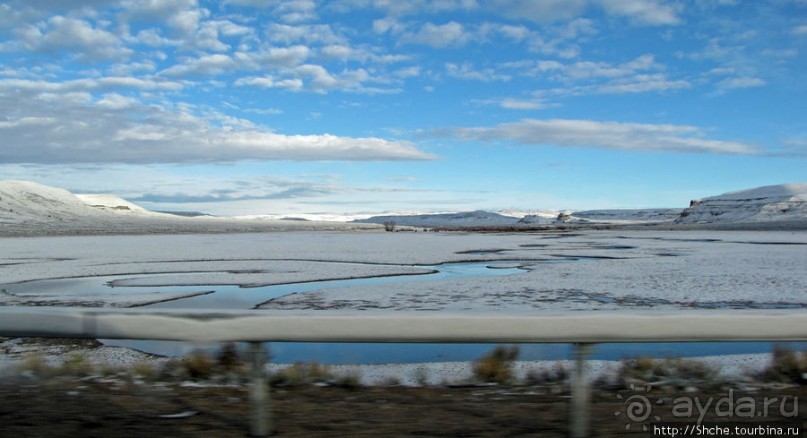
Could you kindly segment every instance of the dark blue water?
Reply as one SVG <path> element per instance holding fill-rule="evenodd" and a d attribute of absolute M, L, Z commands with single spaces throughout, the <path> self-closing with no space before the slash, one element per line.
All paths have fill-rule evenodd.
<path fill-rule="evenodd" d="M 301 343 L 275 342 L 268 344 L 270 360 L 277 363 L 316 362 L 327 364 L 374 364 L 465 361 L 478 359 L 495 348 L 497 344 L 420 344 L 348 343 Z M 641 357 L 694 357 L 733 354 L 770 353 L 775 345 L 769 342 L 700 342 L 696 343 L 614 343 L 594 345 L 591 359 L 612 360 Z M 168 341 L 129 341 L 107 340 L 106 345 L 118 345 L 167 356 L 179 356 L 198 349 L 214 351 L 220 346 L 212 344 L 196 344 Z M 558 360 L 573 359 L 573 346 L 569 344 L 519 344 L 519 360 Z M 797 351 L 807 351 L 807 342 L 792 342 L 786 344 Z"/>

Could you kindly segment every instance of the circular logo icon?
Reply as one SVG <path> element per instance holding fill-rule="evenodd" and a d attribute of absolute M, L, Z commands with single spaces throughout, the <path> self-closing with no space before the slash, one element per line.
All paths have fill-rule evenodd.
<path fill-rule="evenodd" d="M 616 417 L 624 413 L 627 420 L 625 427 L 626 430 L 630 430 L 633 424 L 641 424 L 642 430 L 647 431 L 648 429 L 644 422 L 652 417 L 655 421 L 661 421 L 661 416 L 652 416 L 653 404 L 650 398 L 646 394 L 650 392 L 651 386 L 646 386 L 640 394 L 635 394 L 631 395 L 626 398 L 621 394 L 616 395 L 618 399 L 623 400 L 623 409 L 615 412 Z M 635 386 L 631 384 L 629 388 L 632 391 L 637 392 Z M 661 404 L 662 400 L 658 399 L 655 404 Z"/>

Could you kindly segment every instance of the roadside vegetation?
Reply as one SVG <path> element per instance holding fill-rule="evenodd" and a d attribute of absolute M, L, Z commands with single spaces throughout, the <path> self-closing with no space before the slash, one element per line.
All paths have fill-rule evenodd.
<path fill-rule="evenodd" d="M 71 353 L 61 361 L 54 362 L 39 354 L 29 354 L 15 366 L 17 376 L 30 379 L 44 379 L 62 377 L 91 378 L 116 378 L 137 382 L 194 382 L 208 384 L 240 385 L 249 382 L 249 370 L 246 356 L 233 344 L 226 344 L 213 353 L 199 350 L 178 358 L 142 361 L 127 365 L 115 366 L 93 363 L 85 354 Z M 620 390 L 632 387 L 656 387 L 674 390 L 713 389 L 740 384 L 749 385 L 803 385 L 807 383 L 807 352 L 798 352 L 778 345 L 772 353 L 770 362 L 764 369 L 726 378 L 718 367 L 694 360 L 676 358 L 654 359 L 640 357 L 621 361 L 616 369 L 595 378 L 594 385 L 603 390 Z M 517 346 L 499 346 L 472 363 L 470 375 L 442 381 L 437 386 L 503 385 L 553 388 L 552 392 L 567 391 L 571 373 L 560 361 L 556 366 L 517 373 L 513 370 L 520 351 Z M 316 362 L 299 362 L 267 373 L 271 385 L 277 387 L 297 387 L 309 385 L 354 388 L 362 387 L 362 376 L 354 371 L 335 371 L 333 367 Z M 417 369 L 410 385 L 425 387 L 435 385 L 426 367 Z M 402 384 L 398 376 L 388 376 L 374 384 L 380 386 L 398 386 Z"/>

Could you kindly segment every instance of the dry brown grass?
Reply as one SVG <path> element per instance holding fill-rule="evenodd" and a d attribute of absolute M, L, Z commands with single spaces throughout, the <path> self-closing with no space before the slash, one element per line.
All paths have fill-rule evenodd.
<path fill-rule="evenodd" d="M 513 381 L 512 365 L 519 353 L 519 349 L 514 346 L 509 347 L 501 346 L 497 346 L 493 351 L 474 362 L 473 367 L 474 377 L 483 382 L 504 384 Z"/>

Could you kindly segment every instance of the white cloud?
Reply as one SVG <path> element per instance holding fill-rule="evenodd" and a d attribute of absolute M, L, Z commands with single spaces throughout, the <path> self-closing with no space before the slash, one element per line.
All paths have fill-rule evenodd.
<path fill-rule="evenodd" d="M 518 110 L 531 110 L 542 109 L 547 106 L 543 101 L 536 99 L 524 99 L 506 98 L 499 102 L 500 106 L 505 109 Z"/>
<path fill-rule="evenodd" d="M 729 89 L 736 89 L 747 88 L 760 87 L 766 85 L 766 81 L 760 78 L 754 77 L 735 77 L 731 78 L 728 78 L 721 81 L 717 84 L 718 89 L 726 90 Z"/>
<path fill-rule="evenodd" d="M 675 4 L 665 3 L 659 0 L 597 0 L 607 13 L 614 15 L 629 17 L 634 23 L 642 25 L 679 25 L 682 21 L 678 15 L 680 8 Z"/>
<path fill-rule="evenodd" d="M 97 105 L 101 107 L 112 109 L 122 109 L 132 107 L 139 103 L 137 99 L 131 97 L 127 97 L 116 93 L 109 93 L 104 95 L 101 99 L 97 101 Z"/>
<path fill-rule="evenodd" d="M 226 0 L 225 3 L 239 6 L 243 6 L 259 8 L 265 8 L 276 5 L 282 0 Z"/>
<path fill-rule="evenodd" d="M 543 145 L 561 147 L 586 147 L 628 151 L 654 151 L 686 153 L 756 154 L 756 148 L 742 143 L 705 139 L 700 128 L 684 125 L 650 124 L 553 119 L 547 120 L 526 119 L 521 121 L 489 127 L 458 128 L 445 132 L 438 133 L 462 140 L 492 142 L 514 142 L 526 145 Z"/>
<path fill-rule="evenodd" d="M 88 102 L 83 97 L 58 99 L 59 95 L 44 95 L 37 91 L 17 89 L 0 84 L 0 108 L 4 108 L 0 118 L 0 134 L 7 146 L 0 150 L 0 163 L 164 163 L 227 162 L 250 159 L 265 160 L 421 160 L 434 158 L 408 142 L 372 137 L 343 137 L 329 134 L 307 135 L 289 135 L 276 133 L 247 121 L 216 113 L 204 116 L 195 113 L 193 106 L 184 104 L 168 107 L 146 104 L 112 94 L 107 95 L 96 102 Z"/>
<path fill-rule="evenodd" d="M 309 56 L 310 50 L 307 46 L 301 45 L 296 45 L 288 47 L 272 47 L 253 52 L 236 52 L 232 58 L 243 64 L 246 68 L 255 69 L 278 68 L 287 68 L 299 65 L 305 61 Z"/>
<path fill-rule="evenodd" d="M 121 15 L 124 21 L 133 20 L 139 22 L 152 22 L 165 23 L 181 35 L 190 35 L 197 29 L 201 20 L 210 14 L 208 10 L 199 7 L 197 0 L 148 0 L 144 1 L 126 0 L 123 4 L 125 12 Z"/>
<path fill-rule="evenodd" d="M 328 5 L 335 10 L 343 13 L 347 13 L 355 9 L 364 8 L 373 8 L 381 11 L 387 16 L 396 18 L 416 14 L 429 14 L 460 11 L 471 11 L 479 8 L 477 0 L 408 0 L 404 1 L 398 0 L 332 0 Z"/>
<path fill-rule="evenodd" d="M 488 10 L 493 13 L 499 14 L 508 18 L 520 20 L 529 20 L 539 24 L 547 24 L 558 21 L 565 20 L 570 20 L 580 15 L 584 10 L 587 4 L 587 0 L 545 0 L 541 1 L 527 0 L 492 0 L 488 2 Z"/>
<path fill-rule="evenodd" d="M 465 44 L 471 39 L 471 35 L 465 29 L 463 25 L 454 21 L 443 24 L 425 23 L 418 31 L 405 33 L 401 37 L 401 42 L 408 43 L 414 43 L 426 45 L 436 48 L 440 48 L 461 46 Z"/>
<path fill-rule="evenodd" d="M 512 78 L 509 75 L 498 73 L 493 69 L 489 68 L 478 70 L 466 62 L 460 65 L 452 63 L 446 63 L 445 66 L 447 76 L 465 80 L 474 80 L 483 82 L 508 81 Z"/>
<path fill-rule="evenodd" d="M 265 88 L 281 88 L 293 91 L 298 91 L 302 89 L 304 84 L 302 80 L 298 78 L 279 79 L 279 80 L 271 76 L 264 76 L 262 77 L 247 77 L 236 80 L 234 84 L 237 86 L 255 86 Z"/>
<path fill-rule="evenodd" d="M 122 41 L 114 34 L 106 30 L 94 27 L 87 21 L 61 16 L 55 16 L 37 25 L 29 25 L 18 28 L 17 33 L 21 46 L 28 50 L 57 54 L 66 51 L 83 61 L 111 60 L 123 60 L 134 52 L 123 45 Z"/>
<path fill-rule="evenodd" d="M 317 6 L 315 2 L 311 0 L 289 0 L 279 3 L 275 11 L 281 18 L 281 19 L 287 22 L 299 22 L 312 20 L 317 18 Z"/>
<path fill-rule="evenodd" d="M 807 35 L 807 24 L 803 25 L 800 25 L 793 28 L 791 32 L 793 35 L 804 36 L 802 35 Z"/>
<path fill-rule="evenodd" d="M 293 25 L 274 23 L 270 23 L 265 30 L 265 35 L 269 41 L 290 44 L 302 42 L 310 44 L 314 43 L 327 44 L 341 44 L 346 43 L 346 39 L 337 34 L 330 25 L 326 24 L 306 25 Z"/>
<path fill-rule="evenodd" d="M 663 71 L 665 66 L 656 62 L 652 54 L 645 54 L 619 64 L 607 62 L 581 61 L 570 63 L 548 60 L 534 62 L 530 61 L 503 64 L 502 67 L 530 77 L 544 77 L 569 85 L 561 88 L 542 90 L 540 94 L 545 95 L 621 94 L 665 91 L 692 87 L 689 81 L 681 79 L 670 79 Z"/>
<path fill-rule="evenodd" d="M 99 78 L 90 78 L 71 80 L 60 82 L 52 82 L 40 80 L 14 79 L 0 79 L 0 90 L 5 89 L 15 89 L 29 91 L 43 91 L 62 92 L 80 90 L 98 90 L 124 88 L 157 91 L 173 91 L 182 89 L 185 85 L 180 82 L 154 79 L 129 77 L 103 77 Z"/>
<path fill-rule="evenodd" d="M 683 80 L 669 80 L 665 74 L 639 74 L 623 80 L 617 80 L 595 87 L 596 92 L 602 94 L 624 94 L 631 93 L 660 92 L 672 90 L 689 88 L 693 85 L 689 81 Z"/>
<path fill-rule="evenodd" d="M 264 88 L 281 88 L 293 91 L 309 91 L 317 93 L 326 93 L 332 91 L 352 92 L 369 94 L 388 93 L 395 93 L 400 90 L 393 88 L 379 88 L 366 85 L 374 82 L 384 84 L 391 81 L 385 78 L 374 78 L 366 69 L 345 69 L 337 73 L 332 73 L 322 66 L 315 64 L 304 64 L 292 68 L 280 70 L 278 77 L 270 74 L 259 77 L 252 76 L 240 78 L 234 82 L 236 86 L 256 86 Z"/>
<path fill-rule="evenodd" d="M 172 76 L 201 75 L 213 75 L 225 73 L 236 69 L 238 65 L 230 56 L 223 54 L 215 54 L 211 55 L 205 55 L 198 58 L 187 59 L 183 62 L 170 67 L 160 72 L 159 75 Z"/>

